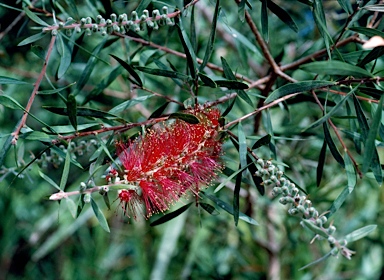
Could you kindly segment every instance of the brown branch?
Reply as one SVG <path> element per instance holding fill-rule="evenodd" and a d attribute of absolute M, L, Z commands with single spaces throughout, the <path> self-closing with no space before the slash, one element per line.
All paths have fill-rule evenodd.
<path fill-rule="evenodd" d="M 0 34 L 0 43 L 3 38 L 4 38 L 6 34 L 8 34 L 11 29 L 25 16 L 25 12 L 23 11 L 13 20 L 11 24 L 8 25 L 6 29 L 2 32 Z M 32 5 L 36 3 L 38 1 L 36 0 L 35 0 L 31 2 Z"/>
<path fill-rule="evenodd" d="M 122 38 L 127 38 L 131 40 L 142 44 L 146 46 L 152 47 L 170 54 L 186 59 L 186 55 L 184 53 L 173 50 L 168 48 L 164 46 L 159 45 L 152 42 L 147 41 L 143 39 L 137 38 L 122 34 L 118 33 L 113 33 L 113 34 Z M 212 63 L 208 62 L 205 67 L 211 68 L 210 69 L 218 71 L 223 73 L 224 72 L 223 68 L 216 65 Z M 252 83 L 252 80 L 240 74 L 237 73 L 235 74 L 236 78 L 243 80 L 249 83 Z M 204 61 L 203 60 L 197 57 L 196 61 L 200 64 Z"/>
<path fill-rule="evenodd" d="M 281 102 L 291 98 L 299 94 L 300 93 L 292 93 L 294 94 L 290 94 L 275 100 L 272 102 L 249 113 L 240 118 L 228 123 L 223 127 L 226 129 L 227 129 L 233 125 L 252 116 L 257 114 L 263 110 L 270 108 L 276 105 Z"/>
<path fill-rule="evenodd" d="M 262 37 L 248 11 L 245 11 L 245 18 L 251 30 L 260 46 L 263 53 L 268 62 L 272 68 L 272 69 L 274 73 L 290 82 L 297 82 L 297 81 L 288 75 L 283 72 L 275 61 L 270 52 L 266 43 Z"/>
<path fill-rule="evenodd" d="M 24 125 L 25 125 L 27 118 L 29 112 L 36 96 L 38 92 L 39 87 L 44 76 L 45 75 L 48 63 L 56 38 L 56 36 L 52 36 L 45 59 L 42 70 L 41 71 L 38 78 L 35 83 L 34 86 L 33 90 L 28 102 L 21 120 L 19 123 L 18 127 L 16 129 L 12 134 L 13 138 L 12 140 L 12 144 L 15 145 L 17 144 L 18 137 L 21 130 Z"/>
<path fill-rule="evenodd" d="M 101 128 L 101 129 L 83 132 L 77 132 L 79 133 L 63 136 L 59 135 L 59 138 L 52 141 L 53 144 L 56 144 L 63 140 L 67 141 L 78 137 L 82 137 L 113 131 L 116 133 L 120 133 L 133 128 L 136 127 L 144 125 L 149 125 L 164 121 L 168 119 L 168 117 L 160 117 L 162 118 L 150 119 L 142 122 L 125 124 L 116 126 L 106 127 Z"/>
<path fill-rule="evenodd" d="M 297 68 L 299 66 L 315 59 L 326 54 L 328 50 L 324 49 L 323 49 L 305 57 L 299 59 L 291 63 L 289 63 L 280 67 L 281 70 L 284 71 Z M 359 43 L 363 43 L 363 42 L 358 36 L 358 34 L 354 34 L 354 35 L 343 40 L 342 40 L 336 44 L 336 47 L 340 47 L 350 43 L 353 42 Z"/>

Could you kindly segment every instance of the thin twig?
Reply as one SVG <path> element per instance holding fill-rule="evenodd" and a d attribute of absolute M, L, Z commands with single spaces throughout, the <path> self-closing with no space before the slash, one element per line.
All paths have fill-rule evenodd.
<path fill-rule="evenodd" d="M 52 36 L 45 59 L 42 70 L 41 71 L 38 78 L 35 83 L 34 86 L 32 93 L 26 106 L 25 109 L 24 113 L 20 122 L 18 126 L 14 132 L 12 134 L 13 137 L 12 142 L 13 145 L 16 145 L 20 131 L 25 124 L 27 119 L 28 114 L 30 110 L 36 96 L 38 92 L 39 87 L 44 76 L 45 75 L 48 63 L 54 44 L 55 44 L 56 36 Z"/>
<path fill-rule="evenodd" d="M 168 119 L 168 117 L 159 117 L 161 118 L 151 119 L 142 122 L 125 124 L 116 126 L 106 127 L 101 128 L 101 129 L 83 132 L 77 132 L 79 133 L 63 136 L 59 135 L 59 138 L 52 141 L 53 144 L 56 144 L 63 140 L 67 141 L 75 138 L 88 136 L 113 131 L 116 133 L 120 133 L 133 128 L 136 127 L 146 125 L 150 125 L 164 121 Z"/>
<path fill-rule="evenodd" d="M 223 128 L 227 129 L 233 125 L 237 124 L 237 123 L 250 117 L 257 114 L 262 111 L 266 109 L 270 108 L 276 105 L 281 102 L 291 98 L 301 93 L 292 93 L 294 94 L 290 94 L 275 100 L 272 102 L 251 112 L 252 113 L 247 114 L 242 117 L 235 120 L 226 124 Z"/>
<path fill-rule="evenodd" d="M 345 152 L 347 152 L 347 153 L 352 161 L 358 174 L 360 174 L 359 175 L 361 179 L 363 175 L 362 174 L 358 167 L 358 165 L 353 156 L 348 149 L 344 141 L 339 133 L 338 129 L 331 119 L 328 119 L 327 122 L 329 123 L 333 130 L 335 134 L 342 146 Z M 322 111 L 324 112 L 324 108 L 317 96 L 314 90 L 311 90 L 311 92 L 316 102 Z"/>

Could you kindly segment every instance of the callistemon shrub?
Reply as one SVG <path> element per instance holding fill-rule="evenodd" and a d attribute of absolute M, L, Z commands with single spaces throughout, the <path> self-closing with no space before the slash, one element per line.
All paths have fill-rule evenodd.
<path fill-rule="evenodd" d="M 219 158 L 221 153 L 222 143 L 219 134 L 219 121 L 220 113 L 218 109 L 192 109 L 184 113 L 194 115 L 199 120 L 199 124 L 192 124 L 179 119 L 169 124 L 157 125 L 147 131 L 145 135 L 127 143 L 118 142 L 117 150 L 124 174 L 120 174 L 121 182 L 128 185 L 127 189 L 119 190 L 119 198 L 125 212 L 129 216 L 136 217 L 141 205 L 145 206 L 147 218 L 156 213 L 165 211 L 187 193 L 197 196 L 201 188 L 208 186 L 222 168 Z"/>

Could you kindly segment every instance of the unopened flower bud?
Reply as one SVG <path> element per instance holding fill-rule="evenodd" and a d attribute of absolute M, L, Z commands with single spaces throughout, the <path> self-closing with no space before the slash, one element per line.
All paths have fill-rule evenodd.
<path fill-rule="evenodd" d="M 329 236 L 328 238 L 328 242 L 331 244 L 335 244 L 336 240 L 333 236 Z"/>
<path fill-rule="evenodd" d="M 87 203 L 85 204 L 90 203 L 91 199 L 91 194 L 87 193 L 88 194 L 85 194 L 83 199 L 84 203 Z"/>
<path fill-rule="evenodd" d="M 117 21 L 117 17 L 115 13 L 112 13 L 110 16 L 110 17 L 112 21 L 112 22 L 116 22 Z"/>
<path fill-rule="evenodd" d="M 327 230 L 328 234 L 332 235 L 332 233 L 333 235 L 336 230 L 336 227 L 332 225 L 330 226 L 329 226 Z"/>

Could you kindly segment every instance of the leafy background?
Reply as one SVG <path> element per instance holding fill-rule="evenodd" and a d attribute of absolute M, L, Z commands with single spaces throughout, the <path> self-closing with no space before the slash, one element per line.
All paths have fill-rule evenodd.
<path fill-rule="evenodd" d="M 0 113 L 1 168 L 0 172 L 0 279 L 82 279 L 95 278 L 122 279 L 273 279 L 379 279 L 383 269 L 383 195 L 377 175 L 382 173 L 380 163 L 376 163 L 379 173 L 366 172 L 354 185 L 355 169 L 332 131 L 327 143 L 334 143 L 348 172 L 335 159 L 329 148 L 323 153 L 324 134 L 321 126 L 304 130 L 323 116 L 307 87 L 304 93 L 261 113 L 260 121 L 253 117 L 243 120 L 240 132 L 236 126 L 231 127 L 232 133 L 239 136 L 243 130 L 249 148 L 264 135 L 270 134 L 273 142 L 256 150 L 260 158 L 273 158 L 292 180 L 304 189 L 317 209 L 328 210 L 341 193 L 346 200 L 331 218 L 341 237 L 368 224 L 378 224 L 377 230 L 349 246 L 357 252 L 350 260 L 333 257 L 302 271 L 298 269 L 329 252 L 329 244 L 324 240 L 309 244 L 314 234 L 299 225 L 299 219 L 286 214 L 287 209 L 269 195 L 261 196 L 248 176 L 242 180 L 240 210 L 259 222 L 258 227 L 240 220 L 236 228 L 232 216 L 204 196 L 201 201 L 216 207 L 213 216 L 194 204 L 184 213 L 166 223 L 151 228 L 150 223 L 162 215 L 149 220 L 128 221 L 114 197 L 110 196 L 110 211 L 99 194 L 94 194 L 92 206 L 87 204 L 75 220 L 68 209 L 76 210 L 78 201 L 57 203 L 48 200 L 49 195 L 57 191 L 45 178 L 50 177 L 57 185 L 66 185 L 66 190 L 78 190 L 80 183 L 89 180 L 89 164 L 95 158 L 104 159 L 103 147 L 113 154 L 113 135 L 74 137 L 75 146 L 90 145 L 84 155 L 76 154 L 76 160 L 84 170 L 66 160 L 65 148 L 50 148 L 46 155 L 57 158 L 49 162 L 36 160 L 24 170 L 19 178 L 14 177 L 58 136 L 47 128 L 62 134 L 74 135 L 74 126 L 85 131 L 120 124 L 117 119 L 105 115 L 110 109 L 126 122 L 133 123 L 143 122 L 167 101 L 153 92 L 178 101 L 170 103 L 164 112 L 168 114 L 181 111 L 181 105 L 193 102 L 191 94 L 194 84 L 183 79 L 188 73 L 188 59 L 179 56 L 185 52 L 176 26 L 162 26 L 157 30 L 136 32 L 152 46 L 114 35 L 101 36 L 98 32 L 90 36 L 58 34 L 46 73 L 30 111 L 36 118 L 29 116 L 16 147 L 9 144 L 10 136 L 23 114 L 17 103 L 25 108 L 41 69 L 51 38 L 49 34 L 34 42 L 18 45 L 25 39 L 41 31 L 41 27 L 24 14 L 15 22 L 24 7 L 52 25 L 52 10 L 59 21 L 71 16 L 78 22 L 81 17 L 102 15 L 107 19 L 111 13 L 141 11 L 149 5 L 154 8 L 169 7 L 169 11 L 187 4 L 182 1 L 114 1 L 79 1 L 24 2 L 16 5 L 11 1 L 4 1 L 0 7 L 1 30 L 0 63 L 1 88 Z M 323 51 L 322 60 L 327 59 L 328 47 L 340 36 L 341 41 L 359 32 L 361 40 L 366 40 L 384 30 L 379 6 L 374 10 L 357 8 L 376 4 L 376 1 L 275 1 L 276 5 L 287 12 L 272 7 L 271 1 L 250 1 L 252 10 L 242 1 L 222 1 L 220 11 L 217 15 L 216 38 L 209 62 L 217 67 L 205 67 L 204 74 L 213 80 L 224 80 L 223 73 L 216 68 L 224 66 L 223 57 L 237 77 L 249 85 L 273 72 L 267 58 L 243 17 L 245 8 L 253 18 L 276 63 L 286 65 L 299 59 Z M 315 64 L 302 68 L 294 67 L 283 72 L 299 82 L 318 78 L 323 81 L 346 80 L 344 76 L 365 77 L 354 68 L 338 67 L 337 62 L 342 60 L 378 77 L 383 74 L 382 46 L 374 51 L 361 49 L 361 43 L 356 40 L 332 52 L 333 60 L 315 69 Z M 364 170 L 363 162 L 368 150 L 351 96 L 343 105 L 340 96 L 328 91 L 316 91 L 328 112 L 339 103 L 339 109 L 332 114 L 332 120 L 341 132 L 346 146 L 358 163 L 358 168 Z M 216 1 L 197 1 L 195 6 L 182 11 L 181 21 L 197 57 L 204 58 L 213 23 Z M 271 89 L 267 92 L 256 86 L 250 89 L 230 107 L 232 99 L 218 105 L 222 112 L 231 107 L 225 121 L 231 122 L 253 111 L 266 94 L 285 95 L 291 91 L 282 75 L 270 83 L 259 83 Z M 367 81 L 356 91 L 357 95 L 377 101 L 373 103 L 359 101 L 371 127 L 380 108 L 377 104 L 383 91 L 381 83 Z M 238 151 L 231 141 L 226 141 L 224 159 L 227 168 L 221 176 L 222 181 L 240 165 Z M 199 103 L 211 102 L 233 93 L 233 89 L 199 86 Z M 141 67 L 157 69 L 162 67 L 178 69 L 177 79 L 147 74 Z M 225 202 L 232 204 L 235 180 L 213 195 Z M 371 136 L 373 147 L 382 155 L 383 123 L 381 118 L 377 123 L 378 135 Z M 106 232 L 95 217 L 93 205 L 105 215 L 110 231 Z M 128 72 L 111 54 L 134 65 L 138 78 Z M 102 167 L 95 175 L 95 184 L 104 184 L 103 175 L 109 164 L 99 163 Z M 60 115 L 56 106 L 77 111 L 77 117 Z M 102 118 L 95 115 L 80 116 L 81 106 L 94 109 Z M 123 133 L 128 138 L 141 130 L 140 126 Z M 337 88 L 346 93 L 352 90 L 347 83 Z M 318 165 L 323 161 L 324 165 L 320 182 Z M 209 187 L 205 192 L 211 195 L 218 184 Z M 185 200 L 172 208 L 178 209 L 190 201 Z M 293 83 L 293 93 L 304 84 Z M 321 16 L 321 7 L 326 15 L 326 27 Z M 371 22 L 375 23 L 370 30 L 362 29 Z M 120 111 L 117 106 L 128 105 L 128 110 Z M 137 88 L 139 79 L 147 90 Z M 70 95 L 75 96 L 77 107 L 73 105 Z M 368 55 L 373 59 L 364 62 Z M 61 92 L 52 88 L 64 88 Z M 254 106 L 247 103 L 248 97 Z"/>

